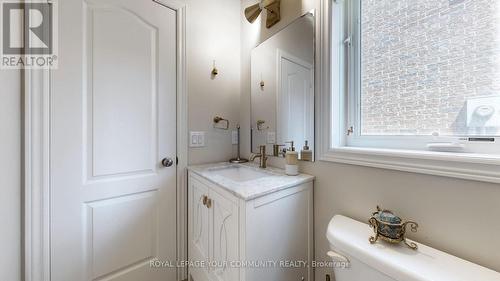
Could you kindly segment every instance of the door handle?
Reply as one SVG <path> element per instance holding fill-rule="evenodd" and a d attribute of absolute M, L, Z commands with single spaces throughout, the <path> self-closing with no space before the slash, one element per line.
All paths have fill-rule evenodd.
<path fill-rule="evenodd" d="M 170 158 L 166 157 L 168 158 L 161 159 L 163 160 L 161 162 L 162 166 L 167 167 L 171 167 L 174 163 L 174 161 Z"/>

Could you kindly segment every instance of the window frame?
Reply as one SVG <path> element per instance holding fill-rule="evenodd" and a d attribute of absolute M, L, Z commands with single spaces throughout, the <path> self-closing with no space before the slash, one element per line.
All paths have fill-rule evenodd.
<path fill-rule="evenodd" d="M 363 136 L 362 143 L 356 143 L 359 139 L 360 126 L 356 126 L 359 133 L 348 137 L 346 133 L 350 126 L 360 119 L 353 112 L 359 101 L 350 99 L 348 94 L 352 88 L 356 88 L 356 82 L 348 77 L 360 77 L 353 74 L 356 68 L 352 66 L 355 48 L 345 48 L 344 39 L 351 37 L 351 43 L 355 46 L 361 42 L 357 39 L 351 36 L 353 28 L 351 18 L 359 0 L 322 0 L 320 15 L 321 27 L 318 33 L 318 69 L 321 75 L 317 75 L 320 93 L 317 100 L 318 116 L 317 124 L 318 140 L 318 160 L 404 171 L 474 180 L 500 183 L 500 155 L 491 154 L 491 150 L 498 151 L 498 137 L 495 147 L 488 150 L 484 153 L 459 153 L 422 150 L 422 143 L 426 144 L 437 140 L 434 136 L 416 136 L 417 141 L 409 142 L 407 136 Z M 438 137 L 438 141 L 455 141 L 461 137 Z M 381 138 L 390 140 L 391 148 L 380 146 Z M 404 147 L 396 144 L 401 144 L 403 139 L 405 143 Z"/>
<path fill-rule="evenodd" d="M 362 82 L 361 47 L 361 0 L 349 0 L 346 4 L 346 21 L 347 31 L 346 38 L 349 38 L 350 44 L 345 44 L 348 69 L 347 72 L 348 89 L 346 93 L 347 98 L 347 128 L 353 128 L 352 133 L 350 133 L 346 139 L 346 144 L 351 147 L 361 147 L 412 150 L 429 151 L 427 145 L 433 143 L 446 143 L 463 145 L 464 149 L 456 148 L 465 153 L 490 154 L 500 150 L 500 148 L 497 135 L 445 135 L 441 136 L 421 135 L 362 135 L 362 110 L 361 106 L 362 92 L 361 86 Z M 469 142 L 468 138 L 493 138 L 497 140 L 496 142 Z"/>

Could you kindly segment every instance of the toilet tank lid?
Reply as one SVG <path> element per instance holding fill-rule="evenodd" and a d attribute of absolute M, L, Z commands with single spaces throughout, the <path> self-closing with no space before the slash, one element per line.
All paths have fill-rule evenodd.
<path fill-rule="evenodd" d="M 391 245 L 385 242 L 380 241 L 374 244 L 370 244 L 368 238 L 373 235 L 373 231 L 368 225 L 340 215 L 336 215 L 329 223 L 327 231 L 327 238 L 332 248 L 338 252 L 356 259 L 396 280 L 407 281 L 500 281 L 500 273 L 448 254 L 422 244 L 418 243 L 418 250 L 413 250 L 403 245 Z"/>

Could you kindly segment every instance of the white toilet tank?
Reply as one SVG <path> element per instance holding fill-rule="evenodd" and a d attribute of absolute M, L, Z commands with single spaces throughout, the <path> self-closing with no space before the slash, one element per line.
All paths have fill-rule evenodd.
<path fill-rule="evenodd" d="M 500 273 L 494 271 L 418 243 L 418 250 L 413 250 L 403 245 L 394 245 L 381 241 L 371 244 L 368 240 L 374 232 L 368 225 L 337 214 L 330 222 L 327 231 L 327 236 L 332 251 L 328 254 L 336 261 L 342 261 L 346 258 L 349 262 L 349 267 L 345 268 L 335 267 L 335 281 L 500 281 Z"/>

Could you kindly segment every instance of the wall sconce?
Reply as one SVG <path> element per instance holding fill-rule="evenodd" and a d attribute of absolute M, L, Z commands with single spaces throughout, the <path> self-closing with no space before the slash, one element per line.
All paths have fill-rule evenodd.
<path fill-rule="evenodd" d="M 218 75 L 218 69 L 216 68 L 215 59 L 213 62 L 213 70 L 212 68 L 211 74 L 212 78 L 213 78 Z"/>
<path fill-rule="evenodd" d="M 280 0 L 261 0 L 260 2 L 245 9 L 245 16 L 250 23 L 253 23 L 256 19 L 261 13 L 263 9 L 267 9 L 267 15 L 266 26 L 268 29 L 280 21 Z"/>

